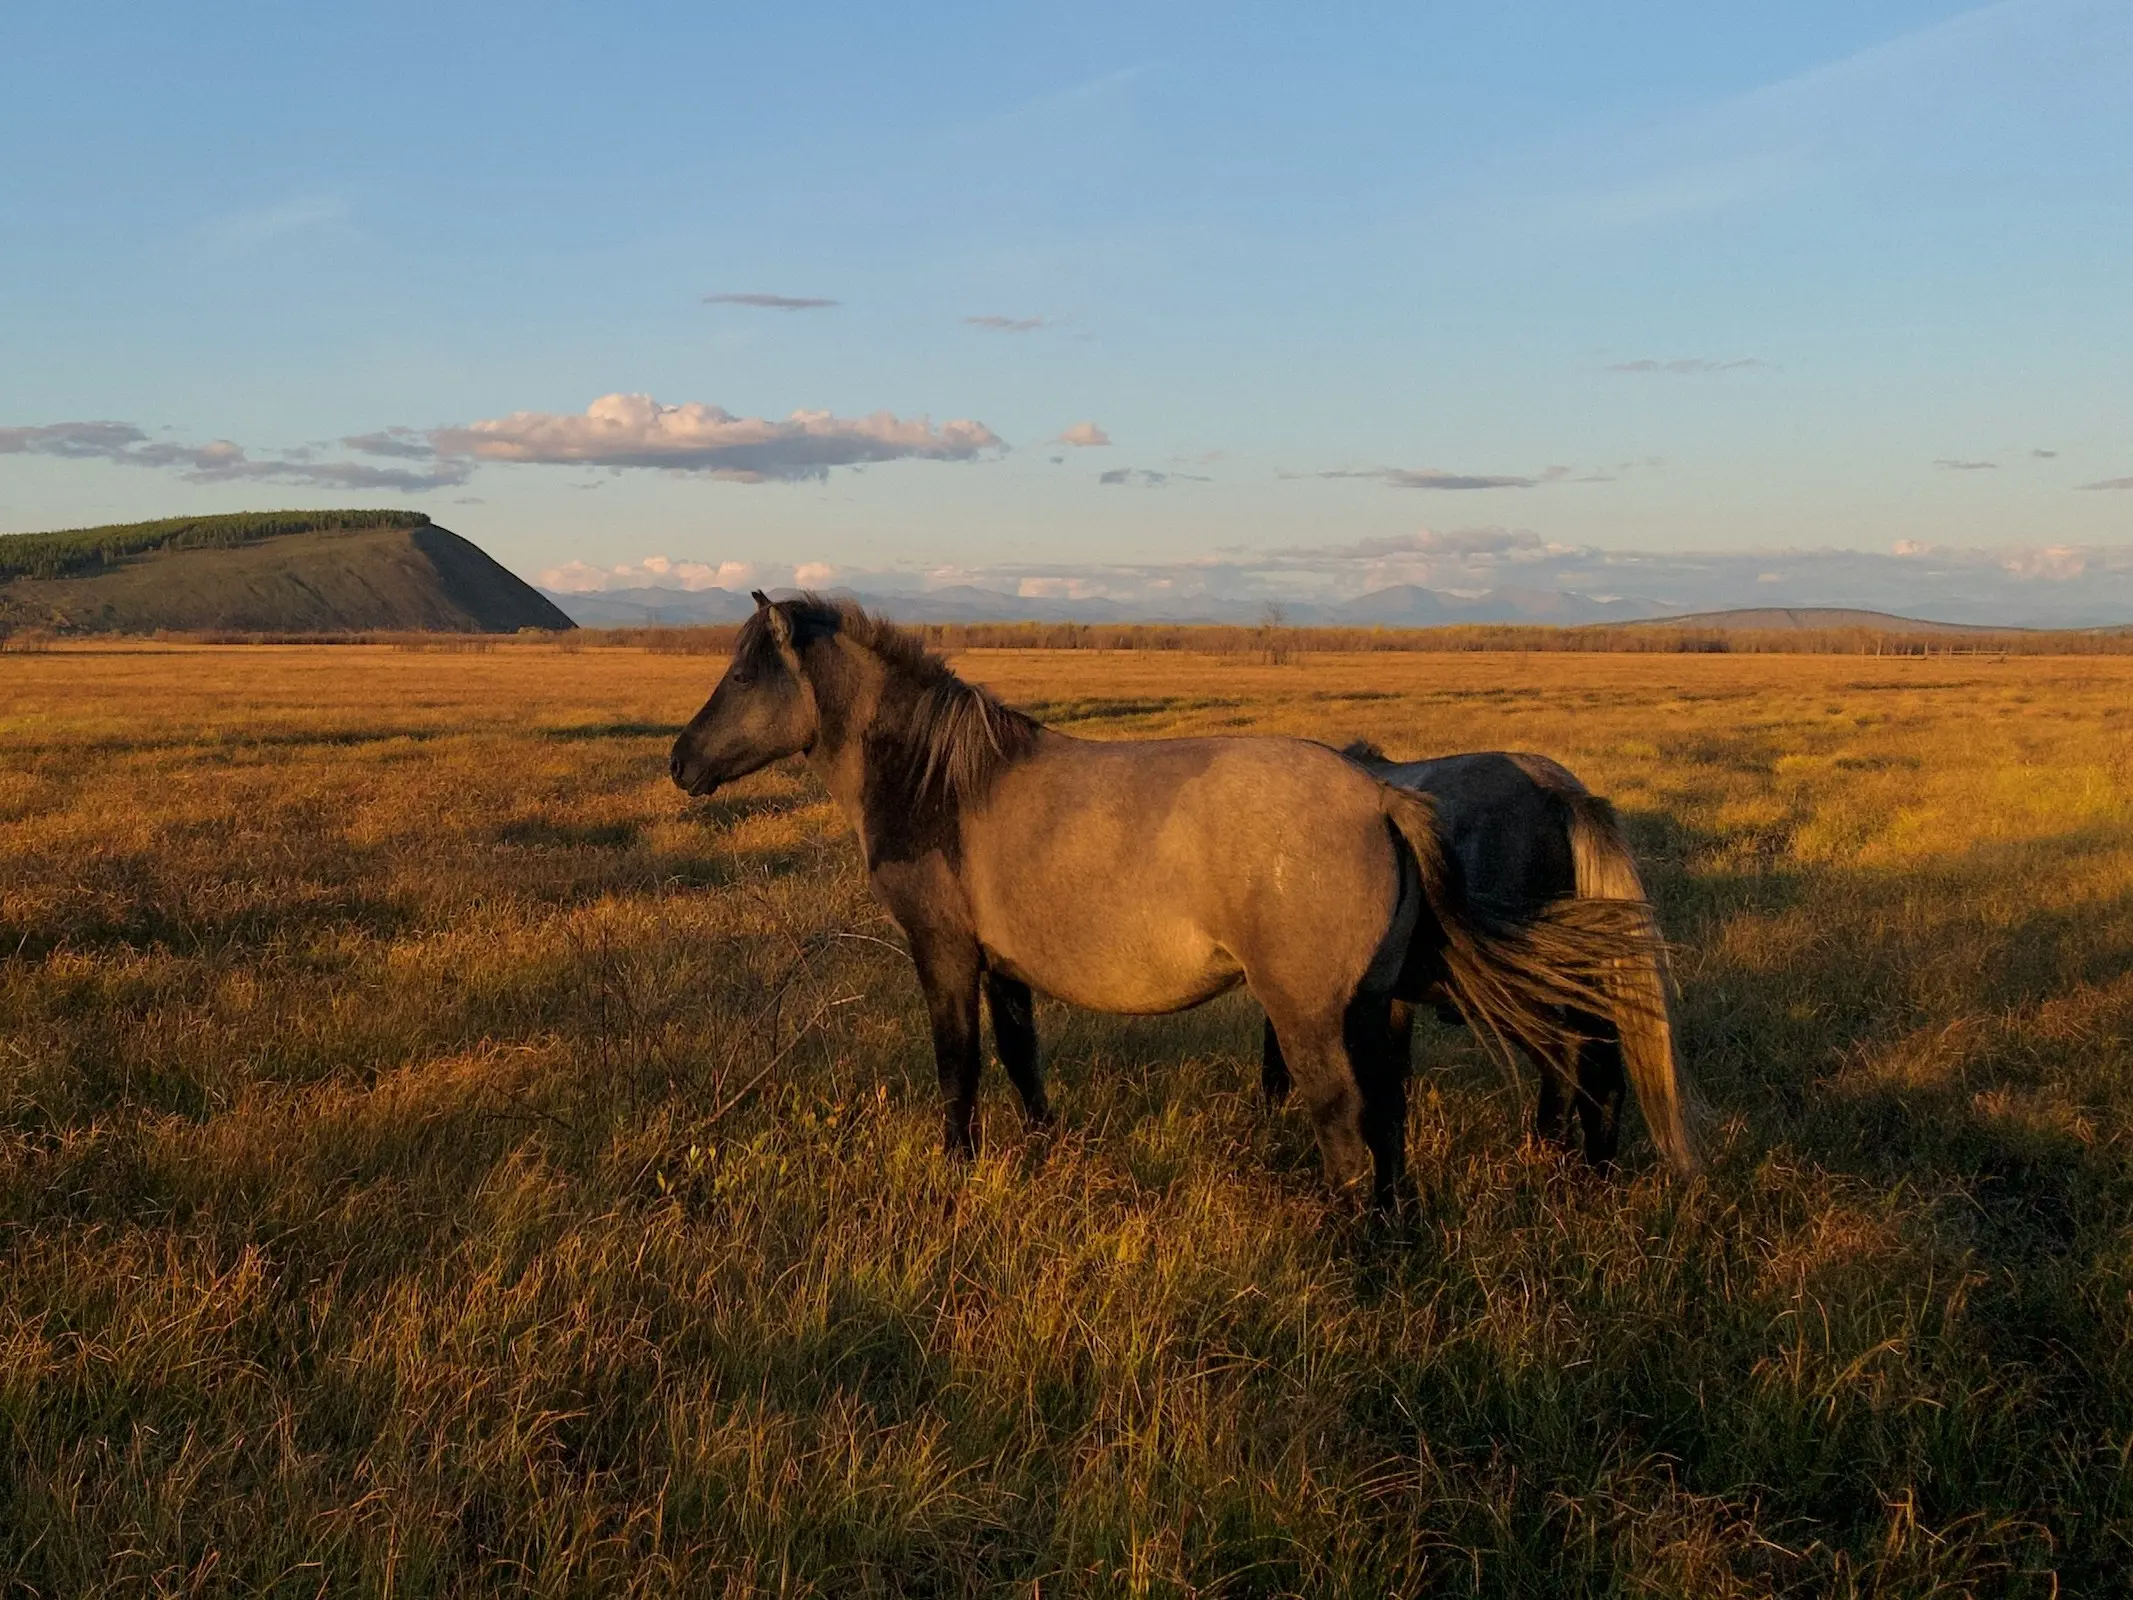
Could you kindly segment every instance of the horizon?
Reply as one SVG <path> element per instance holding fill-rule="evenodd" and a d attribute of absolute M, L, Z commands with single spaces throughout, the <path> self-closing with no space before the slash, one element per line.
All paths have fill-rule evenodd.
<path fill-rule="evenodd" d="M 377 3 L 288 21 L 250 4 L 139 18 L 74 7 L 9 20 L 0 126 L 44 155 L 1 195 L 0 286 L 27 315 L 0 326 L 0 530 L 21 531 L 260 507 L 269 498 L 421 509 L 554 593 L 807 584 L 902 596 L 965 586 L 1062 606 L 1335 607 L 1406 586 L 1459 596 L 1513 589 L 1683 610 L 1827 604 L 2010 623 L 2133 620 L 2133 315 L 2118 281 L 2133 248 L 2133 12 L 2096 0 L 2011 0 L 1990 6 L 1818 4 L 1744 18 L 1673 4 L 1628 17 L 1555 11 L 1230 15 L 1205 7 L 712 17 L 679 7 L 547 19 L 529 36 L 495 5 L 431 14 Z M 317 117 L 311 62 L 363 85 L 364 116 Z"/>

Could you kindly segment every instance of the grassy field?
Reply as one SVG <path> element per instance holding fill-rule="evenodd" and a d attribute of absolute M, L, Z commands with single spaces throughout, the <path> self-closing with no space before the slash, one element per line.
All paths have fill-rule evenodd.
<path fill-rule="evenodd" d="M 1411 1143 L 1421 1198 L 1397 1235 L 1328 1202 L 1302 1120 L 1258 1103 L 1255 1012 L 1240 998 L 1173 1020 L 1041 1013 L 1062 1130 L 1025 1141 L 995 1073 L 976 1168 L 942 1162 L 922 1008 L 841 823 L 802 773 L 784 767 L 694 803 L 666 781 L 666 745 L 719 670 L 715 659 L 511 644 L 479 655 L 356 647 L 0 654 L 0 1594 L 1056 1594 L 2101 1594 L 2133 1574 L 2133 660 L 1501 655 L 1304 657 L 1279 666 L 1169 654 L 972 652 L 962 670 L 1071 731 L 1099 738 L 1262 730 L 1373 737 L 1399 756 L 1497 746 L 1551 752 L 1621 803 L 1675 941 L 1687 1059 L 1718 1114 L 1708 1177 L 1669 1182 L 1639 1143 L 1611 1181 L 1523 1141 L 1519 1100 L 1461 1033 L 1425 1028 Z"/>

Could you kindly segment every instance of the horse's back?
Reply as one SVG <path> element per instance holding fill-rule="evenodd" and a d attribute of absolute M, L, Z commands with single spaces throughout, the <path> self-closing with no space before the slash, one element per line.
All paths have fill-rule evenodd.
<path fill-rule="evenodd" d="M 1385 818 L 1385 795 L 1375 779 L 1323 747 L 1295 738 L 1220 738 L 1109 742 L 1051 738 L 1000 777 L 983 806 L 964 818 L 964 876 L 982 941 L 1000 960 L 1046 991 L 1103 1010 L 1165 1010 L 1228 986 L 1273 945 L 1305 942 L 1319 960 L 1360 973 L 1369 966 L 1401 900 L 1399 856 Z"/>
<path fill-rule="evenodd" d="M 1365 769 L 1386 782 L 1428 795 L 1436 806 L 1439 828 L 1474 891 L 1486 898 L 1511 905 L 1536 906 L 1576 891 L 1576 867 L 1571 838 L 1572 803 L 1589 792 L 1573 773 L 1547 757 L 1515 752 L 1476 752 L 1412 762 L 1368 762 Z"/>

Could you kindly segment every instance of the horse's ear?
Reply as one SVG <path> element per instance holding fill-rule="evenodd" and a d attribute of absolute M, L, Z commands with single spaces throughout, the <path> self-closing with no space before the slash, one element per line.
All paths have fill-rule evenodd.
<path fill-rule="evenodd" d="M 772 604 L 764 590 L 757 589 L 752 592 L 752 597 L 756 603 L 758 610 L 768 609 Z"/>
<path fill-rule="evenodd" d="M 780 650 L 789 654 L 792 650 L 793 632 L 790 615 L 785 609 L 772 605 L 765 612 L 771 637 Z"/>

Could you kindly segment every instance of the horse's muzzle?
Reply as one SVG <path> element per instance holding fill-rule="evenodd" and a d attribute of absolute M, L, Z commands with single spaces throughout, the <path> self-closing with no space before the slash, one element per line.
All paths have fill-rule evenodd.
<path fill-rule="evenodd" d="M 700 796 L 710 793 L 718 785 L 702 767 L 694 767 L 686 754 L 677 746 L 670 757 L 669 768 L 670 776 L 675 785 L 691 796 Z"/>

